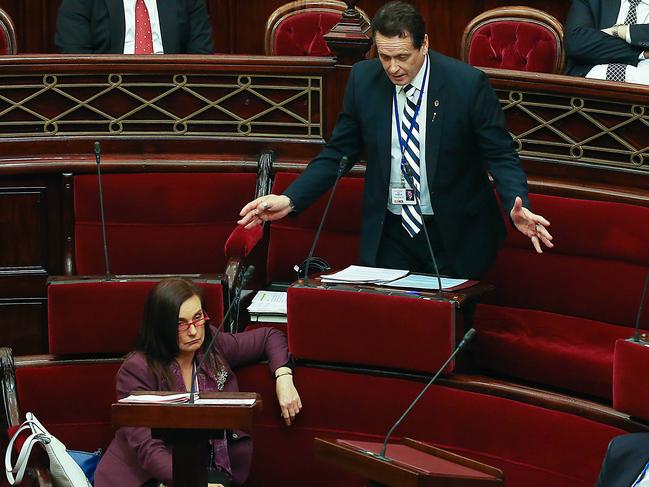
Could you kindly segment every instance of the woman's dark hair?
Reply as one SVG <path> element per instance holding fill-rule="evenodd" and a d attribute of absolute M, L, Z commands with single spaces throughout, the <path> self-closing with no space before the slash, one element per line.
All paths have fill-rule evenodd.
<path fill-rule="evenodd" d="M 412 38 L 413 46 L 417 49 L 421 48 L 426 31 L 425 23 L 423 18 L 413 5 L 402 1 L 391 1 L 382 6 L 373 18 L 371 26 L 373 31 L 373 35 L 380 34 L 387 37 L 405 37 L 408 33 Z"/>
<path fill-rule="evenodd" d="M 144 308 L 143 318 L 134 350 L 143 352 L 152 371 L 157 375 L 164 378 L 171 388 L 174 384 L 169 371 L 169 366 L 175 359 L 180 351 L 178 344 L 178 321 L 180 308 L 183 303 L 194 296 L 198 296 L 202 304 L 203 298 L 202 290 L 190 280 L 185 278 L 174 277 L 164 279 L 157 284 L 148 295 Z M 205 350 L 211 338 L 209 327 L 206 323 L 203 343 L 201 350 Z M 216 365 L 211 356 L 206 362 L 207 368 L 213 370 Z"/>

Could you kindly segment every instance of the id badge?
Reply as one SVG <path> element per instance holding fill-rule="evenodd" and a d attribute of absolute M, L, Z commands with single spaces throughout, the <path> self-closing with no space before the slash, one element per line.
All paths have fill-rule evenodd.
<path fill-rule="evenodd" d="M 414 190 L 405 188 L 391 188 L 391 204 L 396 205 L 415 205 L 416 203 L 414 192 Z"/>

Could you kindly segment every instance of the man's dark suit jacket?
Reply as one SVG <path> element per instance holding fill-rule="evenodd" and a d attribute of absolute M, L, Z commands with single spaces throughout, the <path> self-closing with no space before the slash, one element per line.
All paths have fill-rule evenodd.
<path fill-rule="evenodd" d="M 449 57 L 430 51 L 430 71 L 427 100 L 426 151 L 427 177 L 435 219 L 454 273 L 463 277 L 479 277 L 492 263 L 505 235 L 503 218 L 487 175 L 487 167 L 493 176 L 505 210 L 509 213 L 518 195 L 528 207 L 526 177 L 522 170 L 498 100 L 483 72 Z M 375 266 L 387 206 L 391 163 L 390 157 L 391 147 L 392 102 L 394 88 L 378 59 L 358 62 L 351 71 L 345 94 L 343 108 L 329 142 L 303 173 L 284 193 L 293 200 L 297 213 L 309 205 L 331 186 L 336 176 L 340 158 L 345 155 L 357 158 L 365 156 L 367 162 L 361 234 L 361 264 Z"/>
<path fill-rule="evenodd" d="M 63 0 L 58 15 L 55 42 L 60 53 L 79 54 L 121 54 L 124 50 L 125 24 L 123 0 Z M 164 52 L 166 54 L 213 54 L 212 28 L 210 20 L 203 0 L 157 0 L 158 13 Z"/>
<path fill-rule="evenodd" d="M 635 433 L 615 437 L 609 445 L 598 480 L 595 487 L 630 487 L 635 481 L 649 460 L 649 433 Z"/>
<path fill-rule="evenodd" d="M 632 44 L 628 44 L 625 40 L 603 33 L 601 29 L 608 28 L 615 24 L 620 10 L 620 0 L 573 0 L 565 25 L 564 34 L 564 44 L 567 57 L 566 74 L 584 77 L 594 65 L 614 63 L 618 63 L 637 66 L 640 53 L 649 49 L 649 24 L 638 24 L 630 26 Z"/>

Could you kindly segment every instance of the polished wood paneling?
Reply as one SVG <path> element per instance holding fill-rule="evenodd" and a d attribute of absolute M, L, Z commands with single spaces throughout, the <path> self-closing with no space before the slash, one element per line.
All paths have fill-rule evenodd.
<path fill-rule="evenodd" d="M 569 0 L 434 0 L 416 0 L 411 2 L 419 9 L 426 20 L 431 46 L 444 54 L 459 57 L 459 46 L 463 30 L 469 20 L 488 9 L 500 6 L 513 5 L 524 5 L 541 9 L 553 15 L 563 22 L 569 6 Z M 247 54 L 263 54 L 264 29 L 266 21 L 272 12 L 289 0 L 206 0 L 213 26 L 216 53 Z M 54 38 L 56 26 L 56 17 L 61 0 L 0 0 L 0 7 L 6 10 L 16 22 L 19 49 L 20 53 L 55 53 Z M 371 18 L 386 0 L 360 0 L 358 4 Z"/>
<path fill-rule="evenodd" d="M 42 298 L 11 299 L 5 298 L 0 298 L 0 346 L 11 346 L 15 355 L 41 354 L 47 351 L 47 337 L 46 318 L 47 311 L 46 300 Z"/>
<path fill-rule="evenodd" d="M 13 347 L 16 352 L 21 354 L 42 353 L 47 352 L 46 303 L 45 284 L 48 274 L 61 273 L 61 212 L 59 192 L 56 182 L 58 176 L 36 177 L 24 177 L 3 177 L 0 182 L 0 266 L 0 344 Z"/>

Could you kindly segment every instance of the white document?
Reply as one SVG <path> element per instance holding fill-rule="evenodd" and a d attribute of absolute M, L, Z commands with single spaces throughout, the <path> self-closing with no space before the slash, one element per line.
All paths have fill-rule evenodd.
<path fill-rule="evenodd" d="M 190 393 L 180 393 L 176 394 L 151 394 L 131 395 L 118 401 L 124 403 L 142 403 L 171 404 L 180 404 L 189 402 Z M 255 403 L 256 399 L 236 398 L 201 398 L 196 394 L 194 404 L 224 405 L 229 405 L 236 406 L 251 405 Z"/>
<path fill-rule="evenodd" d="M 149 394 L 131 395 L 120 400 L 117 402 L 140 403 L 181 403 L 189 401 L 189 393 L 179 393 L 177 394 Z"/>
<path fill-rule="evenodd" d="M 256 294 L 248 308 L 248 311 L 253 314 L 276 314 L 287 315 L 287 292 L 266 291 L 262 290 Z"/>
<path fill-rule="evenodd" d="M 364 283 L 383 284 L 403 277 L 407 275 L 409 271 L 405 270 L 399 270 L 351 265 L 345 269 L 336 273 L 321 276 L 321 282 L 330 283 Z"/>
<path fill-rule="evenodd" d="M 223 405 L 241 406 L 248 405 L 253 405 L 256 401 L 256 399 L 240 399 L 232 398 L 228 399 L 210 398 L 195 398 L 195 404 Z"/>

